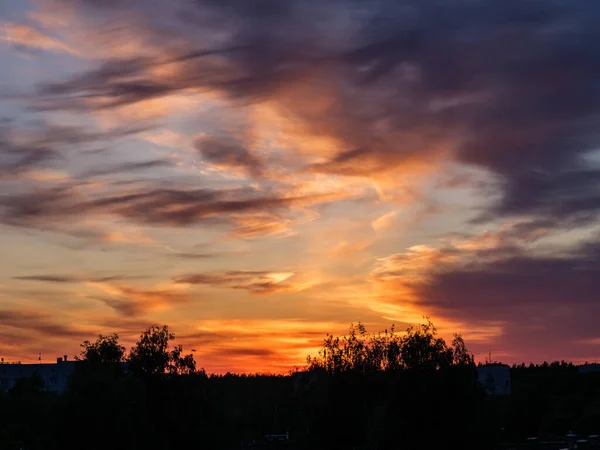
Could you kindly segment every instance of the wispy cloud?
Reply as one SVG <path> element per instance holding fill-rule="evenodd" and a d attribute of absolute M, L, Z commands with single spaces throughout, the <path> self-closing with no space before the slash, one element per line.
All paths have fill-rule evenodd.
<path fill-rule="evenodd" d="M 159 225 L 186 226 L 203 222 L 217 221 L 228 222 L 235 225 L 238 217 L 244 214 L 253 214 L 259 211 L 272 211 L 271 220 L 277 212 L 285 215 L 294 206 L 309 205 L 330 200 L 329 196 L 318 196 L 288 197 L 273 193 L 260 192 L 251 188 L 223 190 L 207 189 L 186 190 L 182 189 L 160 189 L 136 190 L 130 193 L 118 194 L 108 194 L 96 199 L 86 199 L 78 185 L 68 185 L 48 190 L 6 195 L 0 199 L 0 218 L 6 223 L 30 226 L 42 225 L 48 221 L 67 221 L 95 214 L 106 214 L 121 217 L 134 223 Z"/>
<path fill-rule="evenodd" d="M 371 224 L 373 230 L 377 231 L 381 231 L 390 228 L 394 223 L 399 211 L 391 211 L 374 220 Z"/>
<path fill-rule="evenodd" d="M 117 283 L 106 281 L 87 281 L 86 285 L 94 288 L 106 294 L 100 297 L 95 297 L 120 314 L 127 316 L 134 316 L 152 311 L 169 309 L 188 302 L 190 299 L 184 286 L 179 286 L 171 284 L 167 285 L 159 285 L 152 288 L 138 288 Z"/>
<path fill-rule="evenodd" d="M 108 176 L 109 175 L 113 176 L 120 173 L 133 173 L 149 169 L 170 167 L 173 163 L 171 161 L 163 159 L 155 160 L 136 162 L 123 162 L 112 166 L 108 166 L 94 169 L 81 175 L 81 178 L 88 179 L 92 177 Z"/>
<path fill-rule="evenodd" d="M 232 169 L 238 169 L 249 174 L 254 177 L 261 177 L 266 168 L 264 163 L 247 148 L 245 148 L 243 143 L 230 142 L 232 143 L 223 142 L 217 139 L 208 137 L 202 137 L 197 140 L 195 144 L 197 149 L 205 160 L 210 163 L 219 166 Z"/>
<path fill-rule="evenodd" d="M 581 157 L 594 146 L 598 102 L 593 100 L 596 66 L 590 52 L 578 50 L 577 37 L 595 35 L 598 28 L 588 12 L 598 8 L 589 0 L 576 5 L 549 4 L 539 9 L 509 1 L 498 7 L 487 1 L 429 8 L 427 2 L 412 2 L 412 15 L 425 20 L 409 21 L 392 0 L 380 2 L 368 14 L 353 4 L 331 0 L 325 3 L 293 1 L 270 14 L 237 3 L 226 8 L 209 1 L 194 2 L 187 13 L 206 25 L 201 31 L 184 27 L 166 38 L 187 43 L 179 54 L 107 61 L 100 68 L 63 82 L 46 84 L 37 95 L 56 109 L 73 106 L 103 108 L 129 104 L 186 90 L 215 91 L 234 101 L 271 104 L 284 121 L 291 119 L 306 138 L 326 137 L 333 147 L 317 161 L 307 164 L 310 170 L 335 175 L 372 177 L 402 168 L 435 165 L 436 161 L 448 158 L 487 169 L 505 180 L 500 201 L 489 210 L 492 216 L 536 211 L 545 215 L 594 215 L 599 206 L 593 188 L 599 180 L 598 170 L 580 167 Z M 243 146 L 218 141 L 205 141 L 201 151 L 214 162 L 260 172 L 258 160 Z M 210 22 L 224 24 L 228 31 L 218 43 L 201 46 L 213 32 Z M 177 19 L 174 9 L 164 6 L 152 17 L 156 24 Z M 125 10 L 137 8 L 137 4 L 118 4 L 102 10 L 117 17 Z M 521 59 L 505 49 L 511 39 L 520 41 Z M 151 39 L 153 27 L 136 23 L 136 30 Z M 561 76 L 566 66 L 580 67 L 576 74 Z M 348 22 L 335 21 L 341 8 L 348 13 Z M 232 18 L 246 14 L 254 19 L 242 24 Z M 466 45 L 463 36 L 469 36 L 480 45 Z M 170 66 L 168 78 L 157 67 Z M 330 21 L 339 23 L 335 28 L 320 25 Z M 540 54 L 540 46 L 554 51 Z M 390 24 L 374 28 L 372 23 Z M 505 98 L 511 98 L 511 106 L 506 106 Z M 517 17 L 531 17 L 526 22 Z"/>
<path fill-rule="evenodd" d="M 66 53 L 77 56 L 81 56 L 80 52 L 64 43 L 45 34 L 29 26 L 12 23 L 6 23 L 0 26 L 0 40 L 4 41 L 19 48 L 30 50 L 45 50 Z"/>
<path fill-rule="evenodd" d="M 13 277 L 14 279 L 23 282 L 38 282 L 56 284 L 77 284 L 101 292 L 101 295 L 94 294 L 85 296 L 102 302 L 118 313 L 128 317 L 141 315 L 151 311 L 170 309 L 186 303 L 190 300 L 185 285 L 169 283 L 160 283 L 151 287 L 140 287 L 125 283 L 147 281 L 148 277 L 142 276 L 120 275 L 109 275 L 97 276 L 68 274 L 70 275 L 39 274 L 41 275 L 29 275 Z"/>
<path fill-rule="evenodd" d="M 0 327 L 5 327 L 22 330 L 27 330 L 32 336 L 37 337 L 41 336 L 56 337 L 82 338 L 86 334 L 81 330 L 58 322 L 50 314 L 30 311 L 18 310 L 0 310 Z"/>
<path fill-rule="evenodd" d="M 103 282 L 127 280 L 141 278 L 137 276 L 119 275 L 93 277 L 87 276 L 65 275 L 44 274 L 40 275 L 34 275 L 18 276 L 14 277 L 15 280 L 28 281 L 33 281 L 53 283 L 69 283 L 92 282 Z"/>
<path fill-rule="evenodd" d="M 306 281 L 301 281 L 294 272 L 243 271 L 242 271 L 231 271 L 219 273 L 210 273 L 188 274 L 179 276 L 174 279 L 175 283 L 188 284 L 201 284 L 215 286 L 223 286 L 235 289 L 243 289 L 254 295 L 261 295 L 285 292 L 298 292 L 311 287 L 311 283 Z"/>

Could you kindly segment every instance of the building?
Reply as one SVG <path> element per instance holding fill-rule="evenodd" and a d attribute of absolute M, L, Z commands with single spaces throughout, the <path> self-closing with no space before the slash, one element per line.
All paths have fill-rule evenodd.
<path fill-rule="evenodd" d="M 489 395 L 509 395 L 511 391 L 510 367 L 507 365 L 497 363 L 493 364 L 478 365 L 477 370 L 478 381 Z"/>
<path fill-rule="evenodd" d="M 47 390 L 58 392 L 62 392 L 66 389 L 69 377 L 73 371 L 76 361 L 67 361 L 67 355 L 62 358 L 57 358 L 57 362 L 53 364 L 48 364 L 44 363 L 36 364 L 6 363 L 0 364 L 0 390 L 7 391 L 13 387 L 18 379 L 23 378 L 30 377 L 37 374 L 43 379 Z"/>

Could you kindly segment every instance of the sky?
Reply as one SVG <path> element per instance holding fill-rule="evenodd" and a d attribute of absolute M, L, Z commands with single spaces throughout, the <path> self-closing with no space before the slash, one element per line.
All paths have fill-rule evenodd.
<path fill-rule="evenodd" d="M 600 151 L 600 5 L 594 0 L 568 2 L 553 0 L 163 0 L 4 0 L 0 2 L 0 288 L 0 355 L 7 361 L 51 361 L 61 354 L 76 355 L 81 341 L 116 331 L 129 347 L 150 324 L 168 324 L 186 350 L 193 350 L 199 366 L 210 372 L 278 372 L 305 365 L 306 354 L 315 354 L 327 333 L 339 335 L 361 320 L 372 333 L 391 327 L 401 330 L 429 316 L 444 338 L 460 332 L 479 361 L 488 357 L 509 363 L 554 360 L 593 361 L 600 355 Z"/>

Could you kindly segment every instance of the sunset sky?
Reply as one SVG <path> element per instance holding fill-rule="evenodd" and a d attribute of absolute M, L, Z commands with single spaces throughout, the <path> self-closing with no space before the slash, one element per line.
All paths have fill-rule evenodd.
<path fill-rule="evenodd" d="M 600 5 L 597 1 L 443 0 L 1 0 L 0 11 L 0 355 L 8 361 L 52 361 L 59 355 L 77 355 L 81 341 L 116 331 L 129 347 L 149 324 L 168 324 L 188 351 L 194 348 L 198 365 L 210 372 L 282 372 L 304 364 L 307 353 L 315 353 L 326 333 L 343 334 L 352 322 L 362 321 L 374 333 L 394 324 L 400 330 L 428 315 L 445 338 L 459 331 L 480 361 L 491 351 L 494 359 L 509 362 L 567 359 L 579 362 L 600 358 L 600 96 Z"/>

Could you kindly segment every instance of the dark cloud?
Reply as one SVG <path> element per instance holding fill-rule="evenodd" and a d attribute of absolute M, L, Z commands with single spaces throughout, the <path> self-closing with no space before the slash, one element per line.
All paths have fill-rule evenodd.
<path fill-rule="evenodd" d="M 45 314 L 15 310 L 0 310 L 0 327 L 8 327 L 18 329 L 26 330 L 31 334 L 35 334 L 52 337 L 67 337 L 79 339 L 85 337 L 84 333 L 74 328 L 53 322 L 51 317 Z"/>
<path fill-rule="evenodd" d="M 1 148 L 0 153 L 2 159 L 0 169 L 3 176 L 9 175 L 13 175 L 27 169 L 40 165 L 42 163 L 58 157 L 59 153 L 51 149 L 41 148 L 10 148 L 6 145 L 0 144 Z"/>
<path fill-rule="evenodd" d="M 18 276 L 13 278 L 14 280 L 29 281 L 34 281 L 54 283 L 76 283 L 88 281 L 89 282 L 104 282 L 128 280 L 142 278 L 138 276 L 120 276 L 90 277 L 81 277 L 69 275 L 59 275 L 43 274 L 41 275 Z"/>
<path fill-rule="evenodd" d="M 250 356 L 265 357 L 269 357 L 273 356 L 278 355 L 278 352 L 265 348 L 246 348 L 224 347 L 219 347 L 214 353 L 221 356 L 228 357 Z"/>
<path fill-rule="evenodd" d="M 510 351 L 514 360 L 538 360 L 560 358 L 584 358 L 596 353 L 591 343 L 600 337 L 594 318 L 600 313 L 600 303 L 597 296 L 600 291 L 600 243 L 591 241 L 571 251 L 553 255 L 536 255 L 526 251 L 501 247 L 476 252 L 467 264 L 448 263 L 432 269 L 426 282 L 413 284 L 422 306 L 437 315 L 468 324 L 467 329 L 500 324 L 503 329 L 502 335 L 487 340 L 484 348 L 477 348 L 485 353 L 490 346 L 497 351 Z"/>
<path fill-rule="evenodd" d="M 31 169 L 52 167 L 58 167 L 58 162 L 64 161 L 68 153 L 74 150 L 88 152 L 89 147 L 104 143 L 138 133 L 147 128 L 137 127 L 120 127 L 106 130 L 102 132 L 91 132 L 82 127 L 70 126 L 62 126 L 46 123 L 40 123 L 26 124 L 19 126 L 10 123 L 6 125 L 0 125 L 0 180 L 14 177 Z M 114 168 L 112 173 L 144 169 L 144 163 L 124 163 L 124 165 Z M 145 163 L 150 166 L 159 164 L 158 160 Z"/>
<path fill-rule="evenodd" d="M 115 281 L 134 280 L 138 280 L 148 278 L 144 276 L 121 275 L 111 275 L 113 276 L 92 277 L 85 279 L 85 281 L 96 282 L 110 282 Z"/>
<path fill-rule="evenodd" d="M 131 173 L 149 169 L 158 168 L 171 167 L 172 163 L 168 160 L 162 159 L 154 160 L 139 162 L 124 162 L 110 166 L 98 168 L 87 172 L 80 176 L 86 178 L 111 175 L 122 173 Z"/>
<path fill-rule="evenodd" d="M 597 193 L 600 171 L 582 162 L 583 156 L 597 147 L 600 97 L 597 79 L 600 69 L 600 16 L 597 3 L 591 0 L 578 2 L 462 1 L 417 0 L 399 3 L 393 0 L 364 3 L 351 0 L 258 2 L 200 0 L 179 5 L 183 10 L 158 7 L 145 26 L 135 25 L 149 37 L 170 20 L 163 47 L 182 49 L 177 56 L 108 61 L 98 69 L 63 82 L 44 85 L 38 100 L 58 109 L 82 101 L 97 107 L 123 105 L 187 89 L 219 90 L 238 102 L 272 100 L 311 135 L 333 137 L 339 144 L 339 154 L 310 168 L 317 171 L 353 175 L 371 175 L 398 168 L 416 158 L 424 161 L 445 150 L 464 163 L 483 167 L 498 176 L 503 195 L 485 218 L 534 212 L 544 216 L 581 217 L 584 221 L 596 216 L 600 203 Z M 260 166 L 243 147 L 220 144 L 201 148 L 205 157 L 214 162 L 260 171 Z M 167 80 L 153 76 L 149 68 L 167 62 L 179 61 L 182 70 Z M 141 7 L 141 3 L 113 3 L 101 12 L 117 17 L 124 9 Z M 223 38 L 212 49 L 201 46 L 216 29 Z"/>
<path fill-rule="evenodd" d="M 233 213 L 240 213 L 251 210 L 282 207 L 292 203 L 294 199 L 285 199 L 278 197 L 257 196 L 250 190 L 244 190 L 220 191 L 208 189 L 188 190 L 157 190 L 102 198 L 83 205 L 84 209 L 92 211 L 111 211 L 116 214 L 135 221 L 160 224 L 183 225 L 189 225 L 212 216 Z"/>
<path fill-rule="evenodd" d="M 0 180 L 9 177 L 13 176 L 32 168 L 39 166 L 52 160 L 60 157 L 60 153 L 56 150 L 46 145 L 42 145 L 38 143 L 29 145 L 15 143 L 10 137 L 6 130 L 0 129 Z"/>
<path fill-rule="evenodd" d="M 128 60 L 115 60 L 104 62 L 95 72 L 77 76 L 67 82 L 46 83 L 33 100 L 36 108 L 41 110 L 66 109 L 87 109 L 91 103 L 98 108 L 108 108 L 133 103 L 167 94 L 174 90 L 167 85 L 142 79 L 137 75 L 148 68 L 151 62 L 142 58 L 137 58 Z"/>
<path fill-rule="evenodd" d="M 77 278 L 69 276 L 49 275 L 34 275 L 30 276 L 23 276 L 13 277 L 17 280 L 30 281 L 37 281 L 55 283 L 71 283 L 80 281 Z"/>
<path fill-rule="evenodd" d="M 310 196 L 284 197 L 276 193 L 260 192 L 251 188 L 244 188 L 224 190 L 200 189 L 193 190 L 173 189 L 158 189 L 138 190 L 133 193 L 112 195 L 107 194 L 91 200 L 79 195 L 76 184 L 43 190 L 0 196 L 0 220 L 5 223 L 15 225 L 39 227 L 50 221 L 72 221 L 90 214 L 110 214 L 124 218 L 134 222 L 155 225 L 186 226 L 202 222 L 219 221 L 227 223 L 227 217 L 232 215 L 249 214 L 259 211 L 285 212 L 294 206 L 327 200 L 326 196 Z"/>
<path fill-rule="evenodd" d="M 264 278 L 270 273 L 265 271 L 230 271 L 222 273 L 205 273 L 184 275 L 174 278 L 177 283 L 197 284 L 226 285 L 240 281 L 251 280 L 257 278 Z"/>
<path fill-rule="evenodd" d="M 508 319 L 513 317 L 509 307 L 512 302 L 517 306 L 542 306 L 546 308 L 555 305 L 563 305 L 565 300 L 572 298 L 573 302 L 581 306 L 595 303 L 597 287 L 599 287 L 600 257 L 596 256 L 592 258 L 581 255 L 573 257 L 530 257 L 519 255 L 489 264 L 474 264 L 458 270 L 443 271 L 436 274 L 432 283 L 423 292 L 425 298 L 437 307 L 443 309 L 452 309 L 457 315 L 461 310 L 474 318 L 485 319 Z"/>
<path fill-rule="evenodd" d="M 265 168 L 263 162 L 240 143 L 226 143 L 214 138 L 204 137 L 197 140 L 195 144 L 202 157 L 207 161 L 223 167 L 241 170 L 255 177 L 261 177 Z"/>
<path fill-rule="evenodd" d="M 232 338 L 226 334 L 222 333 L 210 332 L 193 332 L 195 333 L 182 334 L 177 336 L 178 340 L 192 344 L 196 345 L 201 344 L 207 344 L 222 343 Z"/>
<path fill-rule="evenodd" d="M 129 299 L 124 298 L 120 298 L 102 297 L 93 296 L 89 298 L 91 298 L 100 301 L 123 317 L 132 317 L 137 316 L 145 311 L 143 307 L 139 304 Z"/>

